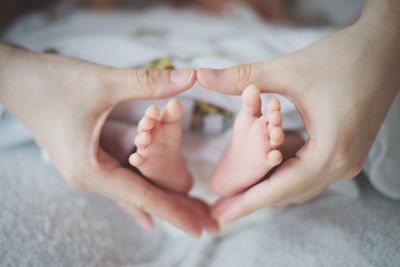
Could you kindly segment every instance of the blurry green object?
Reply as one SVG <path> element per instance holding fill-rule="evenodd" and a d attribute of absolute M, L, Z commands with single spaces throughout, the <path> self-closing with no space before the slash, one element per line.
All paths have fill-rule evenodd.
<path fill-rule="evenodd" d="M 222 125 L 219 127 L 220 131 L 218 132 L 223 132 L 233 126 L 234 113 L 231 111 L 221 107 L 202 100 L 197 99 L 193 99 L 194 105 L 192 111 L 192 116 L 190 126 L 191 131 L 201 133 L 205 133 L 207 128 L 206 121 L 210 116 L 221 116 Z M 173 65 L 171 57 L 166 57 L 151 61 L 145 66 L 149 68 L 160 69 L 168 69 L 172 70 L 175 69 Z"/>
<path fill-rule="evenodd" d="M 48 54 L 59 54 L 59 51 L 55 48 L 48 47 L 50 48 L 45 48 L 43 51 L 43 53 Z"/>
<path fill-rule="evenodd" d="M 162 30 L 158 29 L 145 28 L 141 29 L 140 29 L 134 32 L 134 37 L 140 38 L 143 37 L 162 36 L 166 35 L 166 32 Z"/>
<path fill-rule="evenodd" d="M 148 63 L 148 67 L 150 68 L 161 69 L 174 69 L 174 67 L 172 63 L 172 58 L 170 57 L 164 57 L 166 58 L 157 59 L 152 61 Z"/>
<path fill-rule="evenodd" d="M 212 116 L 218 115 L 222 116 L 222 124 L 220 129 L 221 133 L 230 128 L 233 124 L 234 115 L 232 111 L 226 109 L 209 103 L 201 100 L 195 100 L 195 104 L 192 111 L 191 130 L 195 132 L 204 132 L 206 127 L 207 127 L 205 122 L 207 117 Z"/>

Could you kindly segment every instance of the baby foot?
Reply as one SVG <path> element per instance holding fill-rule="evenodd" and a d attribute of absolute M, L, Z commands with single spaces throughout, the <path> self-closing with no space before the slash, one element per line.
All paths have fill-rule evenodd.
<path fill-rule="evenodd" d="M 211 186 L 214 192 L 223 197 L 230 196 L 242 191 L 260 180 L 274 167 L 281 163 L 282 159 L 282 153 L 275 149 L 282 144 L 284 140 L 284 133 L 282 127 L 282 118 L 280 110 L 280 103 L 278 99 L 271 100 L 267 105 L 267 112 L 263 116 L 261 113 L 261 102 L 259 89 L 255 85 L 250 85 L 243 91 L 242 100 L 242 108 L 235 121 L 233 137 L 231 143 L 225 152 L 211 177 Z"/>
<path fill-rule="evenodd" d="M 183 112 L 182 106 L 178 100 L 172 100 L 162 109 L 161 114 L 159 110 L 156 106 L 152 106 L 147 109 L 144 116 L 140 121 L 138 125 L 138 134 L 134 141 L 137 148 L 136 152 L 130 156 L 129 160 L 130 164 L 138 168 L 144 176 L 160 186 L 178 192 L 188 192 L 192 185 L 192 179 L 181 151 L 180 147 L 181 143 L 182 131 L 179 120 L 182 116 Z"/>

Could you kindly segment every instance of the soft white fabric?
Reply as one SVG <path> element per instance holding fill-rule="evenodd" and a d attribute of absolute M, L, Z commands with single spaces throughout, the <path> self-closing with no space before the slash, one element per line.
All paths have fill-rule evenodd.
<path fill-rule="evenodd" d="M 0 266 L 98 266 L 119 267 L 124 266 L 147 267 L 219 267 L 224 266 L 235 267 L 252 266 L 256 267 L 273 266 L 297 267 L 302 266 L 312 267 L 329 266 L 397 266 L 400 258 L 400 205 L 382 196 L 372 189 L 365 178 L 359 177 L 356 186 L 363 192 L 356 197 L 330 191 L 318 199 L 299 207 L 288 207 L 282 210 L 272 211 L 264 210 L 265 222 L 249 225 L 221 238 L 203 237 L 199 242 L 188 237 L 168 235 L 163 227 L 157 227 L 155 233 L 148 234 L 141 231 L 130 217 L 110 201 L 94 194 L 78 192 L 69 188 L 64 180 L 52 166 L 40 160 L 40 150 L 31 144 L 0 151 Z"/>
<path fill-rule="evenodd" d="M 393 199 L 400 200 L 400 143 L 399 145 L 400 137 L 400 95 L 398 92 L 374 143 L 369 153 L 368 159 L 365 165 L 364 169 L 374 187 L 383 194 Z"/>
<path fill-rule="evenodd" d="M 5 110 L 3 105 L 0 104 L 0 119 L 1 119 L 3 114 Z"/>
<path fill-rule="evenodd" d="M 11 147 L 22 144 L 32 142 L 32 137 L 29 131 L 23 126 L 21 122 L 15 119 L 11 114 L 7 112 L 0 106 L 0 149 Z"/>

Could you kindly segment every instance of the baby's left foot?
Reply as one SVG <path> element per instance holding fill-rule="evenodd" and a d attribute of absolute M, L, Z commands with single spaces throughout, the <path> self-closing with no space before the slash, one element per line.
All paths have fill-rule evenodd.
<path fill-rule="evenodd" d="M 282 127 L 282 118 L 280 110 L 280 103 L 278 99 L 271 100 L 267 105 L 267 112 L 263 115 L 261 112 L 261 102 L 259 89 L 253 85 L 249 85 L 243 92 L 242 99 L 243 104 L 235 122 L 233 136 L 231 144 L 225 152 L 213 173 L 211 179 L 211 185 L 214 192 L 223 197 L 230 196 L 240 192 L 259 181 L 274 167 L 281 163 L 282 159 L 282 153 L 277 148 L 284 142 L 284 133 Z"/>
<path fill-rule="evenodd" d="M 144 176 L 160 186 L 164 188 L 178 192 L 188 192 L 192 185 L 192 179 L 181 151 L 181 143 L 182 129 L 179 120 L 182 116 L 183 112 L 182 106 L 178 100 L 174 99 L 169 102 L 162 110 L 160 116 L 160 111 L 156 106 L 152 106 L 147 109 L 144 116 L 138 124 L 138 134 L 135 140 L 137 151 L 129 157 L 130 164 L 138 168 Z"/>

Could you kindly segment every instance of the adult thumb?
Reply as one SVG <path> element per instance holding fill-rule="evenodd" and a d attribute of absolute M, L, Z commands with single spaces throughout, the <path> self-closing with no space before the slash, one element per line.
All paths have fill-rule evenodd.
<path fill-rule="evenodd" d="M 288 74 L 292 68 L 288 57 L 281 57 L 274 60 L 251 64 L 242 64 L 227 68 L 218 70 L 214 69 L 201 69 L 197 70 L 197 80 L 201 86 L 205 87 L 205 88 L 221 92 L 227 94 L 233 94 L 237 95 L 242 93 L 242 92 L 248 85 L 253 84 L 260 88 L 262 92 L 271 92 L 285 94 L 288 88 L 290 87 L 288 83 Z"/>
<path fill-rule="evenodd" d="M 128 100 L 143 99 L 154 99 L 168 97 L 176 95 L 192 87 L 196 79 L 196 72 L 192 69 L 170 70 L 148 69 L 142 68 L 144 69 L 112 69 L 108 76 L 109 78 L 109 82 L 108 86 L 112 88 L 116 91 L 116 101 L 119 102 Z"/>

